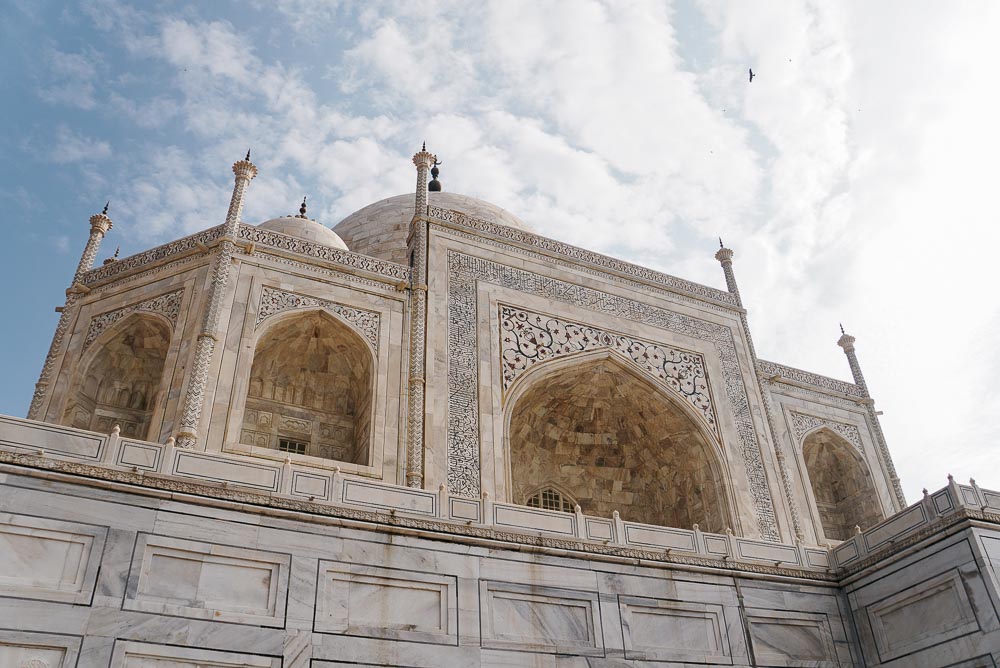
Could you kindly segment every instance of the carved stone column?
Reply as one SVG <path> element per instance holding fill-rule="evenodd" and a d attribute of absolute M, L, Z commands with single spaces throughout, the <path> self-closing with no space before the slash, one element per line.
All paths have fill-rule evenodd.
<path fill-rule="evenodd" d="M 109 205 L 105 205 L 103 212 L 90 217 L 90 235 L 73 278 L 72 284 L 66 293 L 66 299 L 48 352 L 27 414 L 28 419 L 42 419 L 42 409 L 56 359 L 61 349 L 65 335 L 75 314 L 76 306 L 80 296 L 85 290 L 81 283 L 83 275 L 93 267 L 102 240 L 113 224 L 107 214 Z"/>
<path fill-rule="evenodd" d="M 899 479 L 889 452 L 874 403 L 870 398 L 870 394 L 858 360 L 854 345 L 856 341 L 855 337 L 847 334 L 841 325 L 842 334 L 837 343 L 843 350 L 848 360 L 854 382 L 861 390 L 863 394 L 867 399 L 865 403 L 867 415 L 878 446 L 878 453 L 885 469 L 889 476 L 893 491 L 900 510 L 906 506 L 906 502 Z"/>
<path fill-rule="evenodd" d="M 427 221 L 423 219 L 427 211 L 427 178 L 430 169 L 437 157 L 426 151 L 426 145 L 412 157 L 417 170 L 417 177 L 415 201 L 415 213 L 409 237 L 409 252 L 411 263 L 410 306 L 410 345 L 408 386 L 409 390 L 407 432 L 406 486 L 420 488 L 423 484 L 425 388 L 426 361 L 425 357 L 427 294 L 427 254 L 428 234 Z"/>
<path fill-rule="evenodd" d="M 222 304 L 235 251 L 235 245 L 246 192 L 250 182 L 257 174 L 259 170 L 249 161 L 249 151 L 246 158 L 235 163 L 232 168 L 235 175 L 235 184 L 220 243 L 212 270 L 211 279 L 208 285 L 201 330 L 198 336 L 194 360 L 190 374 L 176 440 L 176 447 L 186 449 L 195 447 L 198 436 L 197 432 L 204 404 L 204 396 L 209 372 L 214 356 Z"/>
<path fill-rule="evenodd" d="M 769 393 L 758 376 L 757 382 L 773 444 L 783 491 L 792 521 L 792 529 L 797 539 L 801 540 L 805 537 L 801 524 L 798 507 L 794 497 L 792 484 L 787 462 L 778 439 L 771 401 Z M 738 305 L 742 307 L 742 302 L 733 268 L 734 251 L 723 246 L 720 238 L 720 249 L 714 254 L 722 267 L 729 292 L 735 296 Z M 756 377 L 757 358 L 749 327 L 746 311 L 741 308 L 740 315 L 741 325 L 745 335 L 751 358 L 751 362 Z"/>

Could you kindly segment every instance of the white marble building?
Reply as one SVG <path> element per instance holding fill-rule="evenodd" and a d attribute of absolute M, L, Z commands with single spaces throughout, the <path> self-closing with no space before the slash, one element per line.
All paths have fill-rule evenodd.
<path fill-rule="evenodd" d="M 233 198 L 224 224 L 131 257 L 93 266 L 112 223 L 106 211 L 95 216 L 26 420 L 0 416 L 0 666 L 635 666 L 995 666 L 1000 656 L 1000 494 L 950 480 L 946 487 L 907 507 L 849 334 L 840 338 L 854 382 L 836 380 L 756 358 L 728 249 L 717 250 L 728 290 L 717 290 L 539 236 L 510 212 L 473 198 L 439 191 L 431 153 L 419 151 L 416 192 L 367 205 L 331 229 L 301 213 L 250 225 L 240 217 L 256 167 L 247 158 L 236 163 Z"/>

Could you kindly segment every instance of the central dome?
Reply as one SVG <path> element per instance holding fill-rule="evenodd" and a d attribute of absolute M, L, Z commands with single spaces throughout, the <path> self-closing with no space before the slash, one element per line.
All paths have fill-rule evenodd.
<path fill-rule="evenodd" d="M 367 206 L 349 215 L 334 227 L 334 231 L 345 241 L 352 251 L 402 264 L 408 264 L 407 253 L 407 239 L 410 223 L 414 214 L 415 196 L 411 193 L 387 198 Z M 493 204 L 477 198 L 448 192 L 428 192 L 428 201 L 430 205 L 459 212 L 495 223 L 528 231 L 528 226 L 511 213 Z"/>

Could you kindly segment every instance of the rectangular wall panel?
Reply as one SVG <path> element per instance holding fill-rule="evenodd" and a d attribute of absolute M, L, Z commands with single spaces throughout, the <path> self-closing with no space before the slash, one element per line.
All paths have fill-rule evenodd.
<path fill-rule="evenodd" d="M 979 625 L 958 570 L 952 570 L 868 606 L 867 610 L 879 655 L 884 662 L 979 630 Z"/>
<path fill-rule="evenodd" d="M 0 666 L 15 668 L 25 667 L 34 668 L 74 668 L 77 664 L 81 641 L 81 637 L 53 634 L 0 630 Z"/>
<path fill-rule="evenodd" d="M 106 528 L 21 515 L 0 514 L 0 596 L 7 595 L 78 604 L 89 604 L 94 587 L 99 563 L 107 532 Z"/>
<path fill-rule="evenodd" d="M 190 647 L 182 647 L 116 640 L 111 662 L 111 668 L 280 668 L 281 658 L 230 652 L 216 651 Z"/>
<path fill-rule="evenodd" d="M 319 563 L 319 579 L 314 630 L 318 632 L 436 643 L 457 644 L 457 580 L 455 576 L 327 561 Z"/>
<path fill-rule="evenodd" d="M 483 646 L 489 648 L 547 652 L 592 656 L 604 656 L 604 650 L 600 622 L 598 593 L 547 587 L 538 587 L 502 582 L 480 581 L 480 603 Z"/>
<path fill-rule="evenodd" d="M 755 655 L 759 666 L 798 668 L 835 668 L 839 665 L 830 624 L 826 615 L 816 613 L 779 611 L 747 608 L 746 618 Z"/>
<path fill-rule="evenodd" d="M 732 665 L 732 659 L 723 606 L 719 605 L 662 600 L 638 597 L 619 596 L 619 604 L 623 627 L 626 658 L 638 660 L 673 661 L 686 661 L 716 665 Z"/>
<path fill-rule="evenodd" d="M 126 592 L 125 609 L 282 628 L 284 620 L 290 556 L 284 554 L 232 547 L 145 534 L 140 534 L 133 557 L 132 568 Z"/>
<path fill-rule="evenodd" d="M 42 450 L 75 459 L 95 461 L 100 461 L 108 440 L 108 436 L 82 430 L 0 415 L 0 445 L 16 449 L 32 452 Z"/>

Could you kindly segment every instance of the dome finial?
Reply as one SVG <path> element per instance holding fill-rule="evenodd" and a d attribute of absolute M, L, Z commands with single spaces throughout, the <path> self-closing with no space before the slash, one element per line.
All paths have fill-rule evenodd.
<path fill-rule="evenodd" d="M 108 200 L 105 205 L 102 211 L 102 215 L 107 215 L 110 203 L 110 200 Z"/>
<path fill-rule="evenodd" d="M 250 148 L 248 148 L 246 155 L 245 160 L 249 162 L 251 153 Z"/>
<path fill-rule="evenodd" d="M 428 192 L 441 192 L 442 188 L 441 183 L 438 178 L 440 171 L 438 167 L 439 165 L 444 164 L 437 160 L 435 155 L 435 158 L 432 168 L 430 172 L 432 179 L 428 184 Z"/>
<path fill-rule="evenodd" d="M 306 196 L 304 196 L 301 205 L 299 209 L 299 217 L 306 218 L 307 207 L 306 202 Z"/>
<path fill-rule="evenodd" d="M 118 259 L 120 252 L 120 246 L 117 246 L 113 255 L 114 259 Z"/>
<path fill-rule="evenodd" d="M 725 247 L 724 246 L 721 236 L 719 238 L 719 245 L 720 249 Z"/>
<path fill-rule="evenodd" d="M 426 151 L 426 141 L 423 141 L 422 144 L 422 151 Z"/>
<path fill-rule="evenodd" d="M 841 334 L 842 332 L 842 335 L 846 334 L 846 333 L 842 324 L 843 323 L 839 323 Z"/>

